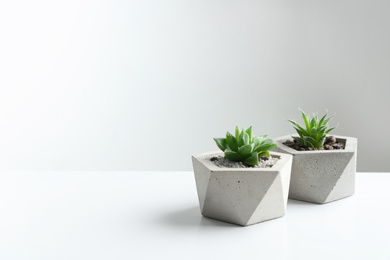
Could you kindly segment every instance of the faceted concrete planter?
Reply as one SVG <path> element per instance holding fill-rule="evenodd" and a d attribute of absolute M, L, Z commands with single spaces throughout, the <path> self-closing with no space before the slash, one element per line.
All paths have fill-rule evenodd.
<path fill-rule="evenodd" d="M 201 213 L 203 216 L 245 226 L 276 218 L 281 217 L 285 214 L 288 195 L 292 161 L 292 155 L 271 152 L 271 156 L 280 158 L 271 168 L 222 168 L 215 165 L 209 158 L 224 154 L 220 152 L 210 152 L 193 156 L 192 158 L 197 189 Z"/>
<path fill-rule="evenodd" d="M 357 138 L 332 135 L 338 140 L 345 143 L 345 150 L 325 150 L 303 151 L 298 151 L 283 144 L 287 139 L 292 140 L 291 135 L 275 138 L 277 147 L 272 150 L 293 155 L 293 160 L 289 194 L 289 198 L 304 201 L 322 204 L 341 199 L 353 195 L 355 188 L 356 159 L 357 151 Z"/>

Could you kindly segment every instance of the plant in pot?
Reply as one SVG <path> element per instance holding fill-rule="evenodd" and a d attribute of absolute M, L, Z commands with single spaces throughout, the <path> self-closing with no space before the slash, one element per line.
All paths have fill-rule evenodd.
<path fill-rule="evenodd" d="M 322 204 L 341 199 L 353 195 L 355 188 L 356 158 L 357 154 L 357 138 L 336 135 L 330 136 L 326 135 L 336 127 L 329 128 L 328 123 L 333 116 L 327 118 L 327 114 L 320 118 L 315 113 L 311 118 L 304 112 L 300 109 L 304 122 L 304 127 L 292 120 L 288 120 L 296 130 L 297 134 L 284 136 L 275 139 L 277 146 L 274 150 L 278 152 L 287 153 L 293 155 L 293 160 L 289 193 L 289 198 L 304 201 Z"/>
<path fill-rule="evenodd" d="M 213 138 L 221 151 L 216 151 L 193 155 L 192 159 L 201 214 L 206 217 L 245 226 L 280 217 L 285 214 L 288 195 L 292 161 L 291 155 L 268 151 L 275 147 L 276 143 L 265 135 L 259 136 L 252 135 L 252 127 L 240 129 L 236 127 L 234 136 L 227 131 L 226 138 Z"/>

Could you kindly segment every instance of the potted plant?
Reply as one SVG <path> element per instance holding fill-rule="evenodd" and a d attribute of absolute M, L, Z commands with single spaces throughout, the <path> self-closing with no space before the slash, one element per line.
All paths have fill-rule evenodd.
<path fill-rule="evenodd" d="M 315 113 L 311 119 L 307 114 L 300 110 L 304 121 L 304 127 L 292 120 L 288 120 L 296 130 L 297 134 L 284 136 L 275 139 L 277 146 L 274 150 L 279 152 L 286 153 L 293 155 L 293 160 L 289 194 L 289 198 L 304 201 L 322 204 L 341 199 L 353 195 L 355 188 L 356 158 L 357 154 L 357 138 L 336 135 L 330 136 L 326 135 L 336 127 L 329 128 L 328 123 L 333 116 L 329 117 L 325 114 L 320 120 Z"/>
<path fill-rule="evenodd" d="M 265 135 L 257 136 L 252 135 L 252 127 L 240 130 L 237 126 L 234 136 L 227 131 L 226 138 L 213 138 L 221 151 L 209 152 L 192 156 L 195 177 L 200 209 L 203 216 L 245 226 L 280 217 L 285 214 L 288 195 L 292 161 L 291 155 L 268 151 L 276 146 L 276 143 Z"/>

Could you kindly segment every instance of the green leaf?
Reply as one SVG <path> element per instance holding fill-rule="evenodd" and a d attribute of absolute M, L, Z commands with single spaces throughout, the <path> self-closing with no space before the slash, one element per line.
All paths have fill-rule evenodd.
<path fill-rule="evenodd" d="M 327 125 L 327 123 L 334 117 L 332 116 L 328 118 L 323 121 L 323 125 Z"/>
<path fill-rule="evenodd" d="M 295 127 L 294 128 L 299 135 L 303 135 L 303 132 L 299 129 Z"/>
<path fill-rule="evenodd" d="M 251 144 L 244 145 L 239 148 L 238 153 L 241 156 L 246 157 L 253 152 L 253 148 L 254 144 L 253 143 Z"/>
<path fill-rule="evenodd" d="M 264 142 L 267 138 L 263 136 L 256 136 L 253 138 L 253 142 L 255 147 L 258 146 Z"/>
<path fill-rule="evenodd" d="M 302 128 L 303 130 L 303 127 L 298 123 L 292 120 L 288 120 L 288 121 L 300 129 Z"/>
<path fill-rule="evenodd" d="M 299 143 L 303 145 L 304 145 L 304 141 L 302 137 L 300 137 L 302 136 L 298 137 L 293 136 L 291 137 Z"/>
<path fill-rule="evenodd" d="M 310 131 L 310 136 L 314 138 L 315 139 L 317 135 L 317 128 L 313 127 Z"/>
<path fill-rule="evenodd" d="M 314 116 L 310 121 L 310 131 L 314 126 L 315 128 L 316 121 Z"/>
<path fill-rule="evenodd" d="M 241 131 L 237 140 L 238 146 L 239 147 L 243 146 L 245 143 L 244 138 L 244 134 L 247 135 L 247 133 L 243 131 Z"/>
<path fill-rule="evenodd" d="M 229 142 L 230 139 L 235 137 L 231 134 L 229 133 L 231 132 L 227 132 L 226 135 L 226 139 L 225 137 L 226 141 L 226 145 L 228 146 Z"/>
<path fill-rule="evenodd" d="M 243 132 L 243 139 L 244 145 L 246 145 L 250 143 L 250 139 L 248 134 L 245 132 Z"/>
<path fill-rule="evenodd" d="M 327 115 L 327 113 L 320 119 L 319 124 L 319 126 L 323 126 L 324 124 L 323 123 Z"/>
<path fill-rule="evenodd" d="M 319 133 L 324 133 L 324 132 L 327 127 L 323 125 L 319 127 L 317 128 L 319 129 L 317 129 Z"/>
<path fill-rule="evenodd" d="M 318 116 L 316 113 L 313 118 L 315 122 L 314 124 L 315 125 L 313 126 L 317 128 L 318 126 L 318 122 L 319 124 L 318 120 Z"/>
<path fill-rule="evenodd" d="M 226 158 L 232 161 L 240 161 L 249 165 L 253 165 L 258 163 L 258 156 L 259 152 L 264 152 L 264 154 L 267 154 L 269 149 L 276 147 L 276 143 L 272 139 L 268 139 L 268 135 L 256 136 L 252 134 L 252 125 L 247 130 L 244 126 L 241 130 L 236 125 L 235 132 L 235 136 L 228 132 L 226 134 L 226 138 L 213 138 L 219 148 L 224 151 Z M 253 150 L 257 146 L 258 151 Z"/>
<path fill-rule="evenodd" d="M 242 157 L 236 152 L 229 149 L 229 148 L 227 149 L 226 149 L 224 153 L 226 158 L 231 161 L 241 161 Z"/>
<path fill-rule="evenodd" d="M 233 151 L 238 152 L 238 146 L 236 138 L 233 136 L 228 132 L 227 135 L 226 140 L 227 138 L 226 142 L 229 149 Z"/>
<path fill-rule="evenodd" d="M 223 151 L 225 151 L 226 147 L 227 149 L 226 138 L 213 138 L 220 150 L 221 149 Z"/>
<path fill-rule="evenodd" d="M 309 120 L 307 115 L 300 109 L 298 110 L 300 110 L 306 126 L 306 129 L 309 130 L 310 128 Z"/>
<path fill-rule="evenodd" d="M 253 139 L 252 134 L 252 126 L 250 126 L 246 131 L 247 135 L 248 133 L 249 138 L 249 142 L 252 142 L 253 141 L 252 137 Z"/>
<path fill-rule="evenodd" d="M 298 128 L 304 135 L 308 135 L 308 130 L 305 129 L 299 124 L 294 121 L 290 120 L 288 120 L 288 121 Z"/>
<path fill-rule="evenodd" d="M 235 137 L 238 141 L 240 133 L 240 128 L 239 130 L 238 126 L 236 126 L 235 131 Z"/>
<path fill-rule="evenodd" d="M 307 129 L 303 129 L 303 127 L 294 121 L 288 120 L 294 127 L 299 136 L 300 137 L 292 137 L 303 146 L 307 148 L 311 147 L 316 148 L 322 147 L 326 133 L 328 133 L 335 128 L 327 129 L 329 120 L 333 118 L 333 116 L 327 118 L 327 112 L 320 120 L 317 113 L 313 113 L 313 117 L 311 118 L 300 109 L 299 109 L 305 122 L 306 128 Z"/>
<path fill-rule="evenodd" d="M 258 160 L 258 154 L 257 152 L 253 152 L 250 156 L 250 158 L 249 156 L 246 160 L 245 159 L 243 163 L 246 165 L 248 165 L 253 166 L 258 164 L 259 163 Z"/>
<path fill-rule="evenodd" d="M 316 148 L 318 148 L 323 147 L 325 139 L 326 136 L 324 135 L 325 136 L 321 136 L 321 137 L 318 141 L 319 147 Z"/>
<path fill-rule="evenodd" d="M 310 136 L 303 136 L 303 140 L 305 141 L 305 147 L 308 147 L 315 148 L 315 139 L 314 139 Z"/>
<path fill-rule="evenodd" d="M 331 131 L 337 127 L 332 127 L 334 128 L 331 128 L 325 131 L 325 134 L 327 134 Z"/>
<path fill-rule="evenodd" d="M 322 133 L 320 132 L 318 132 L 317 128 L 313 127 L 315 128 L 312 128 L 310 136 L 315 140 L 315 142 L 314 146 L 318 148 L 317 145 L 318 147 L 318 143 L 322 135 Z"/>
<path fill-rule="evenodd" d="M 263 151 L 259 153 L 259 156 L 262 157 L 270 157 L 270 155 L 269 151 Z"/>
<path fill-rule="evenodd" d="M 263 151 L 269 150 L 277 146 L 275 142 L 271 139 L 267 139 L 266 141 L 254 148 L 254 151 L 258 152 Z"/>

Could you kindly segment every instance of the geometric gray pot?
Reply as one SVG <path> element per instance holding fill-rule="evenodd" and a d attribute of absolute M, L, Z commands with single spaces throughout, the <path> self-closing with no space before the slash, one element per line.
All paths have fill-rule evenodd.
<path fill-rule="evenodd" d="M 191 156 L 193 164 L 200 209 L 203 216 L 243 226 L 249 225 L 276 218 L 281 217 L 285 214 L 287 202 L 292 161 L 292 156 L 275 152 L 271 152 L 272 157 L 277 157 L 280 159 L 270 168 L 223 168 L 216 165 L 209 159 L 214 156 L 224 155 L 222 151 L 216 151 Z"/>
<path fill-rule="evenodd" d="M 283 144 L 287 139 L 292 139 L 290 134 L 274 139 L 277 144 L 273 151 L 291 154 L 293 155 L 293 160 L 289 193 L 289 198 L 292 199 L 322 204 L 341 199 L 353 195 L 355 191 L 355 178 L 356 168 L 357 146 L 357 138 L 347 137 L 334 135 L 337 140 L 345 143 L 345 149 L 335 150 L 326 150 L 298 151 Z"/>

